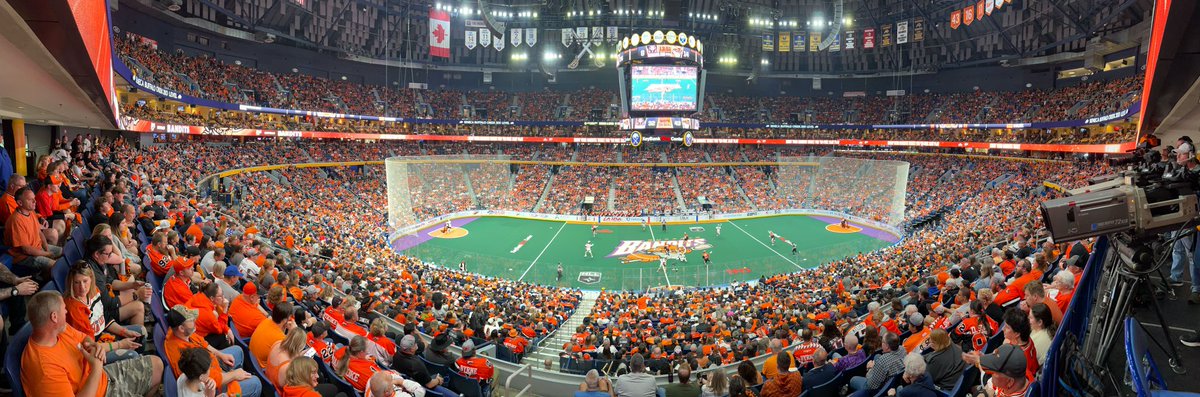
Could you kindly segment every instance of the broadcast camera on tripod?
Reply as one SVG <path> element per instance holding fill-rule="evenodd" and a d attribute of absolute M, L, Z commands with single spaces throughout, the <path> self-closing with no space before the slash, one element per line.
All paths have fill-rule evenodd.
<path fill-rule="evenodd" d="M 1187 169 L 1185 164 L 1161 161 L 1161 156 L 1149 145 L 1140 145 L 1133 155 L 1117 163 L 1133 164 L 1120 173 L 1093 178 L 1087 187 L 1063 191 L 1066 197 L 1042 202 L 1040 211 L 1046 227 L 1054 241 L 1066 242 L 1107 234 L 1113 246 L 1105 260 L 1088 333 L 1082 340 L 1082 353 L 1098 366 L 1103 368 L 1118 336 L 1122 335 L 1122 322 L 1129 315 L 1137 295 L 1149 291 L 1149 303 L 1154 309 L 1166 337 L 1166 349 L 1170 354 L 1169 364 L 1176 373 L 1184 373 L 1168 327 L 1153 294 L 1172 290 L 1166 284 L 1162 272 L 1163 265 L 1170 262 L 1172 244 L 1195 233 L 1200 222 L 1197 209 L 1197 194 L 1200 190 L 1200 172 Z M 1149 276 L 1156 272 L 1164 282 L 1159 286 L 1153 285 Z"/>

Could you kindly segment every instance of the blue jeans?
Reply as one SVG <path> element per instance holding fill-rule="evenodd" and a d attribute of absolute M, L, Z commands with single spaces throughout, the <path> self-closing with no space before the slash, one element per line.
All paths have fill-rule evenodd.
<path fill-rule="evenodd" d="M 238 382 L 242 390 L 241 394 L 245 397 L 260 397 L 263 387 L 260 379 L 256 375 L 249 378 Z M 240 346 L 234 345 L 220 351 L 223 353 L 231 355 L 234 359 L 234 364 L 230 369 L 243 368 L 245 354 Z"/>
<path fill-rule="evenodd" d="M 1188 264 L 1188 247 L 1193 246 L 1192 237 L 1187 237 L 1177 240 L 1172 247 L 1172 264 L 1170 272 L 1170 281 L 1178 281 L 1182 280 L 1183 275 Z M 1193 277 L 1193 282 L 1196 280 Z"/>
<path fill-rule="evenodd" d="M 1194 245 L 1193 250 L 1193 254 L 1191 266 L 1191 279 L 1192 285 L 1190 290 L 1194 293 L 1200 293 L 1200 260 L 1200 255 L 1195 254 L 1196 250 Z M 1200 244 L 1200 238 L 1193 238 L 1193 244 Z M 1174 273 L 1174 266 L 1172 270 Z"/>
<path fill-rule="evenodd" d="M 867 379 L 862 376 L 856 376 L 851 378 L 848 384 L 851 391 L 855 391 L 860 390 L 867 390 Z"/>

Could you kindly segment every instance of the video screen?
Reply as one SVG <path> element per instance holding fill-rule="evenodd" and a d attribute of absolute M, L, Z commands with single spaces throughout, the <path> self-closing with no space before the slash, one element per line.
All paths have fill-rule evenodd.
<path fill-rule="evenodd" d="M 697 68 L 692 66 L 660 66 L 638 65 L 631 68 L 631 97 L 630 102 L 631 110 L 638 111 L 695 111 L 697 107 Z"/>

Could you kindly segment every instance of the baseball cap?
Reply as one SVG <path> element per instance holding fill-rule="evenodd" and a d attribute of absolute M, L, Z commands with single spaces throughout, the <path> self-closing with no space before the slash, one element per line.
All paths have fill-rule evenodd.
<path fill-rule="evenodd" d="M 991 354 L 981 356 L 979 361 L 981 366 L 984 370 L 1005 375 L 1011 378 L 1018 379 L 1025 376 L 1027 362 L 1024 354 L 1021 350 L 1014 346 L 1009 344 L 1003 344 Z"/>
<path fill-rule="evenodd" d="M 924 321 L 924 316 L 920 312 L 910 315 L 908 321 L 913 326 L 922 326 Z"/>
<path fill-rule="evenodd" d="M 475 346 L 472 340 L 468 340 L 462 344 L 462 357 L 470 357 L 474 355 Z"/>
<path fill-rule="evenodd" d="M 223 274 L 224 277 L 244 277 L 240 270 L 237 266 L 227 266 Z"/>
<path fill-rule="evenodd" d="M 1194 151 L 1194 149 L 1189 139 L 1185 140 L 1186 136 L 1179 139 L 1183 142 L 1172 151 L 1177 154 L 1182 153 L 1190 153 Z"/>
<path fill-rule="evenodd" d="M 172 328 L 177 327 L 189 320 L 195 320 L 198 316 L 198 310 L 190 309 L 183 305 L 175 305 L 168 314 L 167 319 L 168 326 Z"/>
<path fill-rule="evenodd" d="M 411 335 L 405 335 L 401 340 L 398 347 L 403 351 L 413 350 L 416 346 L 416 342 L 415 338 Z"/>
<path fill-rule="evenodd" d="M 173 268 L 176 272 L 180 272 L 186 269 L 194 267 L 195 261 L 191 260 L 181 258 L 177 258 L 172 261 Z"/>
<path fill-rule="evenodd" d="M 243 294 L 250 295 L 256 295 L 258 291 L 257 286 L 252 282 L 247 282 L 242 289 Z"/>

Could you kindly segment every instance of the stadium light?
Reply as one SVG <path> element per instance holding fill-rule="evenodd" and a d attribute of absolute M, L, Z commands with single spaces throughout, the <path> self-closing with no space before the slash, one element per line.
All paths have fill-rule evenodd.
<path fill-rule="evenodd" d="M 843 20 L 843 25 L 848 28 L 853 26 L 853 19 L 850 17 L 845 17 Z"/>
<path fill-rule="evenodd" d="M 769 60 L 764 58 L 764 59 L 761 60 L 761 64 L 765 66 L 768 65 L 769 65 Z"/>

